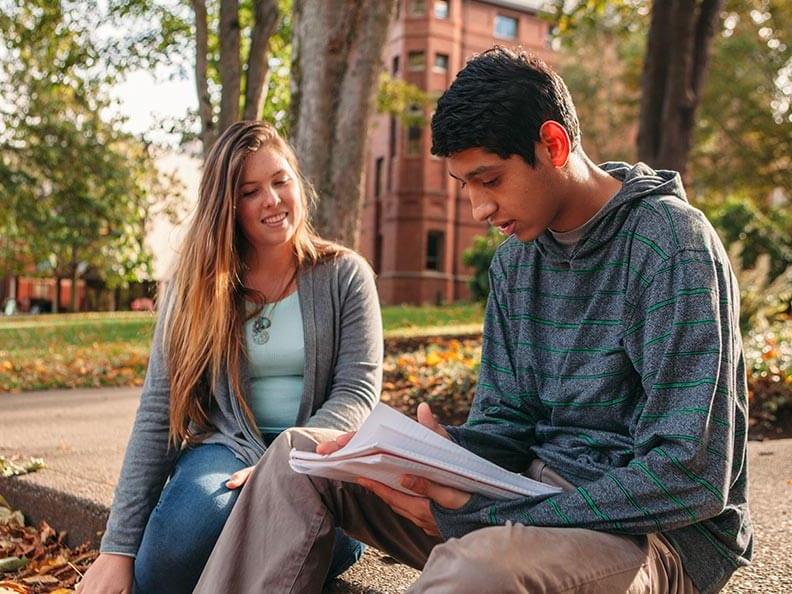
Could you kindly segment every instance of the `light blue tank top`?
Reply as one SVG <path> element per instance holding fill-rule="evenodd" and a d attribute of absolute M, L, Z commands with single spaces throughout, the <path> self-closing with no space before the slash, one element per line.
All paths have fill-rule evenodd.
<path fill-rule="evenodd" d="M 262 311 L 267 315 L 270 311 L 271 326 L 264 331 L 269 334 L 267 341 L 260 345 L 254 338 L 254 329 L 258 316 L 246 321 L 244 329 L 248 355 L 251 392 L 250 405 L 260 431 L 266 436 L 280 432 L 296 423 L 303 392 L 305 355 L 302 316 L 297 291 L 275 304 L 274 308 L 270 305 L 265 305 Z"/>

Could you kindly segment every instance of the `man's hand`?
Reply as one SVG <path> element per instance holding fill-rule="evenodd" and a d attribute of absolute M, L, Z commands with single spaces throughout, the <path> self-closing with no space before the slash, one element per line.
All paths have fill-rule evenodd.
<path fill-rule="evenodd" d="M 378 482 L 362 478 L 358 480 L 358 484 L 371 491 L 381 498 L 398 514 L 406 518 L 424 530 L 427 534 L 438 536 L 439 534 L 430 506 L 430 500 L 445 508 L 452 509 L 458 509 L 467 503 L 472 496 L 468 493 L 441 485 L 420 477 L 405 475 L 400 480 L 402 486 L 416 493 L 417 496 L 409 495 Z M 438 422 L 427 403 L 420 403 L 417 410 L 417 418 L 418 422 L 444 438 L 449 439 L 448 433 Z M 346 436 L 341 436 L 338 441 Z"/>
<path fill-rule="evenodd" d="M 403 486 L 421 496 L 415 496 L 409 495 L 372 480 L 360 478 L 357 483 L 377 495 L 396 512 L 421 528 L 429 535 L 439 536 L 439 532 L 430 507 L 430 500 L 443 507 L 450 509 L 457 509 L 463 507 L 473 495 L 462 491 L 435 483 L 426 479 L 405 474 L 400 481 Z"/>
<path fill-rule="evenodd" d="M 444 438 L 449 439 L 450 438 L 447 432 L 437 420 L 433 414 L 429 405 L 425 402 L 419 404 L 417 410 L 417 418 L 418 422 Z"/>

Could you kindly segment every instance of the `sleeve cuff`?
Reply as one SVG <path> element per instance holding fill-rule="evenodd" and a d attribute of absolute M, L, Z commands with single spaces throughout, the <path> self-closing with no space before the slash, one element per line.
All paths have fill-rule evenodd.
<path fill-rule="evenodd" d="M 473 494 L 467 503 L 458 509 L 451 509 L 440 506 L 433 501 L 430 502 L 430 508 L 441 536 L 445 539 L 461 537 L 486 525 L 480 521 L 480 511 L 493 503 L 493 499 L 477 494 Z"/>
<path fill-rule="evenodd" d="M 464 447 L 462 442 L 461 433 L 458 426 L 442 425 L 443 429 L 447 432 L 450 440 L 456 444 Z"/>
<path fill-rule="evenodd" d="M 131 553 L 122 551 L 108 550 L 100 550 L 101 555 L 102 554 L 110 554 L 128 557 L 134 559 L 136 558 L 136 554 Z"/>

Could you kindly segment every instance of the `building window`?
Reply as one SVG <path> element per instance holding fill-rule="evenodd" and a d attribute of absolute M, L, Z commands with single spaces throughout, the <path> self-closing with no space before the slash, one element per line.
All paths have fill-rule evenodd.
<path fill-rule="evenodd" d="M 400 57 L 397 55 L 393 57 L 392 62 L 391 74 L 394 77 L 398 74 L 400 65 Z"/>
<path fill-rule="evenodd" d="M 447 54 L 437 53 L 435 56 L 433 71 L 443 73 L 447 72 L 449 63 L 449 57 Z"/>
<path fill-rule="evenodd" d="M 500 15 L 495 16 L 495 25 L 494 36 L 503 39 L 517 39 L 517 30 L 518 22 L 516 18 Z"/>
<path fill-rule="evenodd" d="M 449 0 L 435 0 L 434 5 L 434 10 L 435 18 L 442 20 L 447 20 L 449 17 Z"/>
<path fill-rule="evenodd" d="M 444 233 L 440 231 L 429 231 L 427 237 L 426 263 L 425 268 L 428 270 L 441 271 L 443 267 Z"/>
<path fill-rule="evenodd" d="M 405 156 L 417 156 L 421 154 L 422 146 L 422 126 L 413 125 L 408 127 L 407 143 L 405 151 Z"/>
<path fill-rule="evenodd" d="M 426 58 L 425 57 L 425 52 L 421 51 L 411 51 L 408 55 L 408 69 L 411 71 L 420 71 L 425 69 Z"/>
<path fill-rule="evenodd" d="M 374 188 L 374 195 L 376 199 L 380 199 L 382 192 L 382 177 L 384 162 L 384 157 L 380 157 L 376 159 L 375 165 Z"/>
<path fill-rule="evenodd" d="M 409 0 L 409 16 L 416 17 L 425 16 L 427 7 L 427 3 L 426 0 Z"/>

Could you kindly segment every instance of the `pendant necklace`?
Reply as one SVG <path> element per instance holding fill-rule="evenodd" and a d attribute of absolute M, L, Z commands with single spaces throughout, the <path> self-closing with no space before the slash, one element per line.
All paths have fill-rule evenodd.
<path fill-rule="evenodd" d="M 254 343 L 258 345 L 264 345 L 270 340 L 270 329 L 272 325 L 272 319 L 273 313 L 280 300 L 275 300 L 269 308 L 263 307 L 261 312 L 255 319 L 252 330 L 252 338 Z M 281 296 L 288 290 L 295 278 L 297 272 L 296 269 L 293 275 L 280 294 Z"/>
<path fill-rule="evenodd" d="M 262 312 L 258 315 L 253 325 L 252 334 L 253 342 L 258 345 L 262 345 L 267 343 L 270 337 L 269 330 L 272 324 L 271 319 L 276 303 L 267 311 L 262 308 Z"/>

